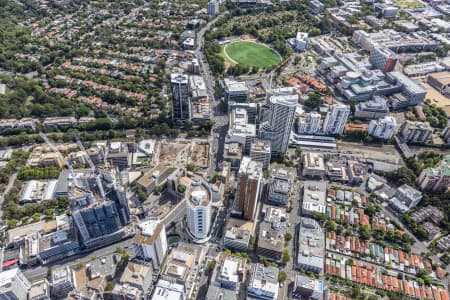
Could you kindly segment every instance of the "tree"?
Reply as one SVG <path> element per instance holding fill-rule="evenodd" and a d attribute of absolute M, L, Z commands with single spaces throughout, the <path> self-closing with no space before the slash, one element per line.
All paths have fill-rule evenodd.
<path fill-rule="evenodd" d="M 54 213 L 54 209 L 46 209 L 44 212 L 44 214 L 48 217 L 53 217 Z"/>
<path fill-rule="evenodd" d="M 196 166 L 194 164 L 190 163 L 189 162 L 186 166 L 187 171 L 194 172 L 196 171 Z"/>
<path fill-rule="evenodd" d="M 283 250 L 282 257 L 282 263 L 285 264 L 288 262 L 289 262 L 291 257 L 290 256 L 289 251 L 287 248 Z"/>
<path fill-rule="evenodd" d="M 365 210 L 365 214 L 366 214 L 370 217 L 374 216 L 377 211 L 377 207 L 373 204 L 371 202 Z"/>
<path fill-rule="evenodd" d="M 428 237 L 428 232 L 420 225 L 418 225 L 416 230 L 414 232 L 416 235 L 418 239 L 423 240 L 427 239 Z"/>
<path fill-rule="evenodd" d="M 360 288 L 355 285 L 354 287 L 353 285 L 352 291 L 352 295 L 354 299 L 360 299 L 358 298 L 362 295 L 361 294 Z"/>
<path fill-rule="evenodd" d="M 110 281 L 108 281 L 106 287 L 105 286 L 105 291 L 111 292 L 114 288 L 115 285 L 114 282 Z"/>
<path fill-rule="evenodd" d="M 214 260 L 211 260 L 208 266 L 209 271 L 212 271 L 215 267 L 217 262 L 215 261 L 217 260 L 212 259 Z"/>
<path fill-rule="evenodd" d="M 327 221 L 326 221 L 325 225 L 327 230 L 331 232 L 332 232 L 336 231 L 336 227 L 337 227 L 336 223 L 333 221 L 329 221 L 331 220 Z"/>
<path fill-rule="evenodd" d="M 127 252 L 122 248 L 120 247 L 116 247 L 114 253 L 120 254 L 122 257 L 125 256 L 129 256 Z"/>
<path fill-rule="evenodd" d="M 33 221 L 36 222 L 40 220 L 41 216 L 41 214 L 39 213 L 34 213 L 32 216 Z"/>
<path fill-rule="evenodd" d="M 215 183 L 217 181 L 218 177 L 219 176 L 217 172 L 214 172 L 211 177 L 211 178 L 210 182 L 213 183 Z"/>
<path fill-rule="evenodd" d="M 319 212 L 313 211 L 312 213 L 312 217 L 317 220 L 321 222 L 324 222 L 326 220 L 327 216 L 324 214 Z"/>
<path fill-rule="evenodd" d="M 443 57 L 447 56 L 448 50 L 446 45 L 442 44 L 440 45 L 439 45 L 436 51 L 436 55 L 439 57 Z"/>
<path fill-rule="evenodd" d="M 367 225 L 364 225 L 360 226 L 360 237 L 361 239 L 366 241 L 370 239 L 371 235 L 371 232 L 368 226 Z"/>
<path fill-rule="evenodd" d="M 269 262 L 268 262 L 267 258 L 263 257 L 261 258 L 260 259 L 260 263 L 261 263 L 265 266 L 263 267 L 267 267 L 269 266 Z"/>
<path fill-rule="evenodd" d="M 177 187 L 177 191 L 180 193 L 184 193 L 186 190 L 186 186 L 182 184 L 179 184 Z"/>
<path fill-rule="evenodd" d="M 302 154 L 302 148 L 299 146 L 297 146 L 295 150 L 295 153 L 297 158 L 301 158 Z"/>
<path fill-rule="evenodd" d="M 398 184 L 398 185 L 407 184 L 411 186 L 415 185 L 416 178 L 416 174 L 410 169 L 404 166 L 400 168 L 395 172 L 391 173 L 387 173 L 386 176 L 388 180 Z"/>
<path fill-rule="evenodd" d="M 292 234 L 288 232 L 285 234 L 285 241 L 288 242 L 292 239 Z"/>
<path fill-rule="evenodd" d="M 15 219 L 10 219 L 7 221 L 7 225 L 9 229 L 15 228 L 17 224 L 19 221 Z"/>
<path fill-rule="evenodd" d="M 305 105 L 313 109 L 317 109 L 320 105 L 322 102 L 321 96 L 319 92 L 315 91 L 312 92 L 308 94 L 308 98 L 305 102 Z"/>
<path fill-rule="evenodd" d="M 421 286 L 425 285 L 424 284 L 424 280 L 421 278 L 416 278 L 416 282 Z"/>
<path fill-rule="evenodd" d="M 287 275 L 286 272 L 282 271 L 280 271 L 278 276 L 278 280 L 279 282 L 283 282 L 287 279 Z"/>
<path fill-rule="evenodd" d="M 147 194 L 145 190 L 141 188 L 138 188 L 137 191 L 138 198 L 140 202 L 144 202 L 147 198 Z"/>
<path fill-rule="evenodd" d="M 154 190 L 154 192 L 156 195 L 160 195 L 164 190 L 166 188 L 166 184 L 160 184 L 162 185 L 157 185 Z"/>

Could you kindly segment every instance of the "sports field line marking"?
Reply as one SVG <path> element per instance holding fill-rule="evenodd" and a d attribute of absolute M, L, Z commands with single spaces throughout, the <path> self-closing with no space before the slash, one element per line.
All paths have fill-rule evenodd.
<path fill-rule="evenodd" d="M 226 44 L 224 47 L 224 54 L 229 61 L 235 64 L 239 64 L 238 62 L 233 59 L 227 54 L 226 49 L 228 46 L 229 45 L 233 43 L 228 43 L 230 44 Z"/>

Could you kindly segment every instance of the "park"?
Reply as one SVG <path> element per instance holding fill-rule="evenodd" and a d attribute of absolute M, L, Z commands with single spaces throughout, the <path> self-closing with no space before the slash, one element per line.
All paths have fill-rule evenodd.
<path fill-rule="evenodd" d="M 282 61 L 280 55 L 273 50 L 266 46 L 261 44 L 249 41 L 238 40 L 224 46 L 224 53 L 227 60 L 234 64 L 240 64 L 263 69 L 277 65 Z"/>

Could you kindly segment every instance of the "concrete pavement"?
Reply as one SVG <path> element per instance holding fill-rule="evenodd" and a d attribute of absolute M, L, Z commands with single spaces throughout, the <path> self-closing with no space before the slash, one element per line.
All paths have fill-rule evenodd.
<path fill-rule="evenodd" d="M 186 199 L 182 198 L 184 199 L 179 202 L 171 212 L 162 219 L 162 223 L 166 224 L 165 225 L 165 226 L 169 226 L 172 222 L 177 222 L 181 220 L 186 212 Z"/>

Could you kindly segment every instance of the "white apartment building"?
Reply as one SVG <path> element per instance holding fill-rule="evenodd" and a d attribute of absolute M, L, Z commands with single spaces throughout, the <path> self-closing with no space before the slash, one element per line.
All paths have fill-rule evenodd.
<path fill-rule="evenodd" d="M 252 142 L 250 149 L 250 158 L 254 161 L 262 163 L 263 167 L 263 169 L 267 169 L 268 168 L 270 164 L 271 152 L 271 147 L 270 142 L 261 140 L 256 140 Z"/>
<path fill-rule="evenodd" d="M 153 290 L 153 294 L 151 298 L 151 300 L 184 300 L 186 297 L 183 285 L 178 283 L 169 281 L 167 280 L 159 279 Z"/>
<path fill-rule="evenodd" d="M 207 241 L 210 227 L 211 225 L 211 192 L 210 188 L 208 184 L 204 182 L 192 182 L 186 193 L 187 197 L 187 224 L 188 230 L 190 234 L 193 238 L 195 243 L 202 243 Z"/>
<path fill-rule="evenodd" d="M 229 129 L 227 135 L 225 139 L 225 143 L 239 143 L 242 147 L 244 154 L 248 154 L 250 150 L 251 144 L 256 138 L 256 125 L 248 123 L 248 113 L 246 109 L 239 107 L 235 107 L 230 114 Z"/>
<path fill-rule="evenodd" d="M 399 187 L 394 195 L 390 200 L 390 206 L 395 210 L 403 214 L 407 212 L 418 205 L 422 198 L 422 193 L 416 189 L 406 184 Z"/>
<path fill-rule="evenodd" d="M 298 131 L 299 134 L 314 134 L 318 132 L 320 128 L 320 123 L 321 117 L 319 113 L 315 112 L 311 112 L 311 113 L 305 115 L 299 118 Z"/>
<path fill-rule="evenodd" d="M 152 218 L 142 222 L 138 224 L 136 230 L 136 234 L 133 240 L 133 247 L 136 257 L 144 260 L 151 261 L 152 265 L 154 269 L 159 269 L 167 253 L 168 248 L 167 241 L 165 226 L 158 218 Z"/>
<path fill-rule="evenodd" d="M 385 140 L 389 140 L 394 135 L 397 124 L 395 118 L 394 118 L 390 116 L 384 116 L 386 117 L 376 120 L 372 120 L 369 125 L 368 132 L 371 135 L 377 138 Z"/>
<path fill-rule="evenodd" d="M 30 282 L 27 279 L 20 270 L 19 268 L 14 268 L 0 273 L 0 299 L 4 299 L 19 300 L 27 299 L 28 292 L 31 286 Z"/>
<path fill-rule="evenodd" d="M 350 113 L 350 107 L 346 105 L 338 104 L 333 104 L 327 114 L 323 126 L 323 130 L 325 134 L 330 134 L 339 135 L 343 133 L 346 122 L 348 117 Z"/>
<path fill-rule="evenodd" d="M 292 95 L 275 95 L 270 97 L 268 105 L 268 121 L 261 127 L 260 134 L 262 139 L 269 140 L 271 143 L 271 149 L 272 155 L 277 156 L 284 155 L 288 148 L 289 141 L 295 118 L 296 108 L 298 101 L 298 95 Z"/>
<path fill-rule="evenodd" d="M 302 163 L 303 165 L 302 176 L 315 177 L 321 177 L 325 176 L 326 170 L 323 154 L 316 152 L 305 152 L 303 153 L 302 154 Z"/>
<path fill-rule="evenodd" d="M 308 43 L 308 33 L 306 32 L 297 32 L 296 37 L 288 40 L 289 44 L 294 48 L 294 50 L 299 52 L 304 51 L 306 50 Z"/>
<path fill-rule="evenodd" d="M 277 280 L 279 271 L 278 268 L 272 266 L 268 267 L 264 267 L 264 265 L 258 263 L 253 265 L 250 272 L 250 277 L 247 292 L 247 298 L 245 299 L 252 300 L 260 299 L 263 300 L 276 300 L 278 296 L 279 285 Z"/>
<path fill-rule="evenodd" d="M 429 141 L 432 137 L 433 129 L 429 123 L 429 122 L 410 121 L 408 119 L 402 126 L 400 132 L 401 136 L 405 142 L 413 142 L 425 143 Z"/>
<path fill-rule="evenodd" d="M 327 189 L 327 182 L 323 181 L 304 181 L 303 192 L 302 215 L 312 215 L 315 213 L 325 214 L 327 205 L 326 203 Z"/>

